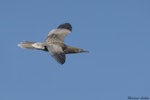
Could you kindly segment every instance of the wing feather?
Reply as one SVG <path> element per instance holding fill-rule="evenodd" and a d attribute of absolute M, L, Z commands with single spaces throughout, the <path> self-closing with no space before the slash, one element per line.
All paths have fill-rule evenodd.
<path fill-rule="evenodd" d="M 60 46 L 53 44 L 47 46 L 48 50 L 51 55 L 58 63 L 63 64 L 65 63 L 66 58 L 65 54 Z"/>
<path fill-rule="evenodd" d="M 53 42 L 64 42 L 64 37 L 65 39 L 66 35 L 70 33 L 71 31 L 67 29 L 53 29 L 53 30 L 49 32 L 48 36 L 45 41 L 48 42 L 52 43 Z"/>

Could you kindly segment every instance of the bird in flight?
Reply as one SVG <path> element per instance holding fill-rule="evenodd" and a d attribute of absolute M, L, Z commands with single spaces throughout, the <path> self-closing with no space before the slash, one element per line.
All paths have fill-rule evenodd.
<path fill-rule="evenodd" d="M 89 52 L 87 51 L 86 50 L 75 47 L 69 46 L 64 43 L 64 39 L 66 36 L 68 34 L 72 32 L 72 27 L 70 23 L 63 23 L 65 24 L 60 24 L 57 28 L 50 31 L 47 37 L 44 42 L 36 42 L 24 41 L 17 45 L 20 46 L 18 47 L 29 49 L 33 49 L 45 51 L 50 53 L 51 56 L 60 64 L 64 64 L 66 59 L 66 55 L 64 54 L 71 54 L 76 53 Z"/>

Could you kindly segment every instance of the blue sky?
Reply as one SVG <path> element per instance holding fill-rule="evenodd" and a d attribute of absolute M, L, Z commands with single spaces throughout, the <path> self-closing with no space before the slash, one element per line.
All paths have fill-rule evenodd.
<path fill-rule="evenodd" d="M 57 0 L 1 0 L 0 7 L 0 34 L 1 48 L 0 57 L 1 61 L 0 66 L 0 100 L 127 100 L 128 96 L 135 97 L 142 97 L 146 96 L 150 98 L 150 49 L 150 0 L 104 0 L 73 0 L 75 1 L 65 0 L 61 1 Z M 63 65 L 59 65 L 48 53 L 34 50 L 26 50 L 16 47 L 18 43 L 24 40 L 37 41 L 44 41 L 49 31 L 64 22 L 70 22 L 73 27 L 73 32 L 66 37 L 65 42 L 70 45 L 82 48 L 90 51 L 90 53 L 71 55 L 67 55 L 67 62 Z"/>

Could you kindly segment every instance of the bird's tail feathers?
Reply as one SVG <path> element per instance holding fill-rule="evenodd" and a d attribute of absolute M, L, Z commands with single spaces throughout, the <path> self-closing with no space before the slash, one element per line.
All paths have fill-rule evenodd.
<path fill-rule="evenodd" d="M 67 47 L 64 51 L 66 55 L 67 54 L 78 53 L 84 53 L 89 52 L 89 51 L 82 49 L 74 47 L 68 46 Z"/>
<path fill-rule="evenodd" d="M 83 49 L 79 49 L 79 53 L 86 52 L 88 53 L 89 51 Z"/>
<path fill-rule="evenodd" d="M 38 49 L 43 50 L 44 48 L 43 44 L 42 46 L 43 43 L 35 42 L 25 41 L 18 44 L 18 46 L 22 48 L 29 49 Z"/>

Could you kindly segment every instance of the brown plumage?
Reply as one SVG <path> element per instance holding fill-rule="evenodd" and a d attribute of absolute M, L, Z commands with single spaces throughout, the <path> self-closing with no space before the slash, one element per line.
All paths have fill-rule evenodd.
<path fill-rule="evenodd" d="M 25 41 L 17 45 L 20 46 L 18 47 L 29 49 L 35 49 L 39 50 L 48 51 L 51 55 L 58 63 L 63 64 L 65 63 L 66 58 L 65 54 L 80 53 L 84 52 L 88 52 L 88 51 L 78 48 L 69 46 L 64 43 L 64 38 L 65 38 L 67 34 L 71 33 L 72 29 L 72 27 L 70 23 L 66 23 L 59 25 L 57 28 L 50 31 L 45 41 L 46 42 L 40 43 L 42 42 L 35 42 Z"/>

